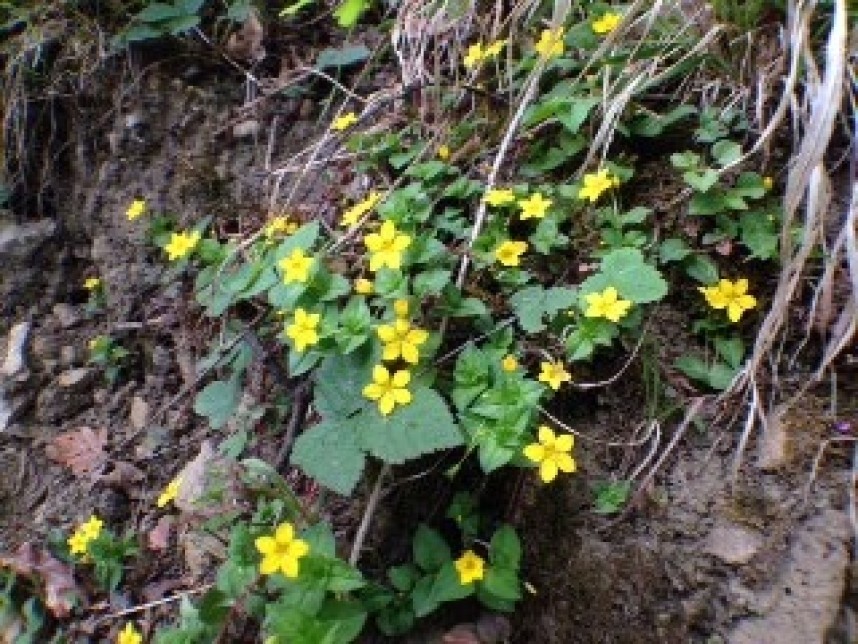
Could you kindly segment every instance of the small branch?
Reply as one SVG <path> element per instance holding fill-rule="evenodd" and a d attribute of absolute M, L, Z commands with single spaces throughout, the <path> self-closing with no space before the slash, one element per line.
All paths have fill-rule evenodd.
<path fill-rule="evenodd" d="M 366 539 L 371 522 L 381 496 L 382 485 L 383 481 L 391 471 L 390 464 L 384 464 L 379 473 L 376 479 L 363 516 L 355 537 L 349 559 L 349 563 L 354 566 L 359 559 L 363 544 Z"/>
<path fill-rule="evenodd" d="M 211 583 L 193 589 L 164 598 L 122 610 L 105 616 L 99 619 L 98 623 L 145 611 L 158 606 L 163 605 L 177 601 L 189 596 L 199 594 L 207 591 L 215 585 Z"/>
<path fill-rule="evenodd" d="M 309 381 L 303 381 L 296 389 L 293 396 L 292 405 L 292 411 L 289 419 L 275 466 L 278 471 L 282 471 L 286 464 L 297 432 L 301 424 L 305 421 L 309 407 L 310 401 L 310 391 L 311 389 Z"/>

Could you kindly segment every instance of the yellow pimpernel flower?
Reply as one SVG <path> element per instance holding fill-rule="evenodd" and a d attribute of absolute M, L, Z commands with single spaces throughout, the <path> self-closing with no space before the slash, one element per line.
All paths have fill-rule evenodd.
<path fill-rule="evenodd" d="M 71 534 L 67 540 L 70 552 L 73 555 L 86 555 L 90 539 L 84 534 L 78 530 Z"/>
<path fill-rule="evenodd" d="M 583 176 L 583 184 L 578 193 L 578 199 L 587 199 L 592 203 L 596 202 L 603 193 L 608 190 L 619 185 L 619 179 L 611 175 L 608 169 L 604 168 L 595 173 L 588 173 Z"/>
<path fill-rule="evenodd" d="M 358 294 L 365 295 L 369 295 L 373 293 L 374 289 L 373 282 L 367 279 L 363 278 L 357 278 L 354 283 L 354 289 Z"/>
<path fill-rule="evenodd" d="M 100 534 L 103 526 L 103 521 L 93 514 L 87 521 L 79 525 L 70 536 L 67 541 L 71 554 L 76 555 L 86 556 L 87 554 L 90 542 L 97 538 Z"/>
<path fill-rule="evenodd" d="M 331 125 L 331 129 L 335 131 L 343 131 L 349 128 L 358 122 L 358 119 L 354 112 L 350 112 L 335 118 Z"/>
<path fill-rule="evenodd" d="M 302 308 L 296 309 L 293 323 L 286 328 L 286 336 L 293 340 L 296 351 L 303 352 L 307 347 L 316 345 L 319 341 L 318 329 L 321 319 L 321 314 L 315 313 L 308 313 Z"/>
<path fill-rule="evenodd" d="M 95 277 L 91 277 L 84 280 L 83 286 L 86 290 L 93 291 L 97 290 L 101 287 L 102 283 L 101 279 Z"/>
<path fill-rule="evenodd" d="M 407 319 L 399 318 L 391 325 L 380 325 L 377 329 L 377 334 L 383 345 L 382 360 L 391 361 L 401 358 L 411 364 L 417 364 L 419 360 L 419 348 L 428 338 L 428 331 L 412 327 Z"/>
<path fill-rule="evenodd" d="M 546 29 L 542 31 L 540 38 L 534 47 L 537 53 L 543 58 L 548 59 L 562 55 L 564 51 L 565 45 L 564 40 L 565 36 L 563 28 L 556 28 L 552 29 Z"/>
<path fill-rule="evenodd" d="M 515 196 L 512 190 L 506 189 L 501 189 L 493 188 L 486 192 L 483 198 L 484 201 L 491 206 L 497 207 L 509 204 L 515 202 Z"/>
<path fill-rule="evenodd" d="M 449 146 L 445 145 L 440 145 L 437 151 L 437 155 L 439 159 L 446 162 L 450 159 L 451 153 Z"/>
<path fill-rule="evenodd" d="M 373 191 L 363 200 L 354 205 L 345 211 L 341 217 L 340 222 L 341 226 L 353 226 L 357 224 L 363 216 L 369 212 L 378 204 L 381 199 L 381 193 Z"/>
<path fill-rule="evenodd" d="M 395 300 L 393 307 L 394 312 L 397 318 L 406 318 L 409 314 L 409 300 L 402 298 Z"/>
<path fill-rule="evenodd" d="M 515 267 L 520 265 L 520 259 L 522 254 L 526 252 L 528 244 L 522 241 L 511 241 L 507 240 L 498 245 L 494 252 L 496 259 L 503 265 L 509 267 Z"/>
<path fill-rule="evenodd" d="M 523 450 L 525 457 L 539 465 L 539 471 L 541 480 L 546 483 L 553 481 L 559 472 L 571 473 L 576 471 L 576 463 L 571 454 L 574 443 L 574 437 L 570 434 L 557 435 L 547 426 L 543 425 L 538 428 L 538 442 L 527 445 Z"/>
<path fill-rule="evenodd" d="M 631 301 L 619 298 L 619 293 L 615 287 L 611 286 L 606 288 L 602 292 L 592 293 L 585 296 L 587 307 L 584 313 L 585 317 L 592 318 L 597 318 L 601 317 L 609 320 L 615 323 L 619 322 L 628 312 L 632 305 Z"/>
<path fill-rule="evenodd" d="M 291 523 L 285 522 L 277 527 L 272 535 L 258 537 L 255 541 L 255 547 L 262 556 L 259 568 L 261 574 L 270 575 L 279 572 L 289 578 L 296 578 L 299 574 L 299 565 L 300 559 L 306 556 L 311 551 L 306 541 L 296 538 L 294 527 Z"/>
<path fill-rule="evenodd" d="M 763 186 L 766 191 L 770 191 L 773 187 L 774 185 L 774 181 L 772 177 L 770 176 L 765 176 L 762 180 Z"/>
<path fill-rule="evenodd" d="M 567 382 L 571 382 L 571 376 L 562 363 L 550 361 L 543 361 L 540 365 L 541 372 L 538 377 L 538 381 L 545 383 L 553 390 L 558 390 L 563 383 Z"/>
<path fill-rule="evenodd" d="M 404 234 L 399 234 L 393 222 L 385 220 L 378 233 L 372 233 L 365 236 L 364 241 L 366 247 L 371 254 L 369 267 L 370 271 L 375 272 L 386 266 L 395 270 L 401 267 L 402 253 L 411 245 L 411 237 Z"/>
<path fill-rule="evenodd" d="M 373 382 L 366 385 L 361 393 L 370 400 L 377 401 L 380 413 L 385 416 L 391 413 L 396 405 L 408 405 L 412 400 L 412 394 L 407 388 L 411 378 L 410 373 L 406 370 L 397 371 L 391 375 L 387 368 L 382 365 L 376 365 L 373 370 Z"/>
<path fill-rule="evenodd" d="M 117 634 L 116 644 L 143 644 L 143 639 L 141 633 L 136 629 L 133 623 L 128 622 L 122 630 Z"/>
<path fill-rule="evenodd" d="M 466 68 L 471 69 L 479 65 L 483 60 L 485 53 L 481 43 L 475 43 L 469 46 L 463 59 L 463 63 Z"/>
<path fill-rule="evenodd" d="M 145 200 L 139 199 L 135 199 L 131 204 L 126 211 L 126 216 L 129 221 L 134 221 L 145 213 L 146 209 L 146 204 Z"/>
<path fill-rule="evenodd" d="M 484 58 L 486 59 L 498 56 L 501 52 L 507 41 L 506 39 L 500 39 L 491 43 L 485 47 L 484 52 Z"/>
<path fill-rule="evenodd" d="M 93 539 L 97 538 L 100 534 L 104 524 L 102 520 L 95 515 L 91 515 L 87 521 L 80 525 L 79 530 L 83 532 L 88 538 Z"/>
<path fill-rule="evenodd" d="M 502 359 L 501 364 L 503 371 L 508 373 L 515 372 L 518 368 L 518 361 L 515 356 L 511 355 L 507 355 Z"/>
<path fill-rule="evenodd" d="M 279 260 L 277 264 L 282 274 L 283 284 L 298 283 L 306 283 L 309 278 L 311 268 L 314 262 L 314 258 L 305 254 L 304 250 L 300 248 L 295 248 L 290 255 Z"/>
<path fill-rule="evenodd" d="M 181 485 L 181 477 L 177 477 L 168 483 L 168 484 L 160 494 L 156 502 L 157 508 L 162 508 L 177 498 Z"/>
<path fill-rule="evenodd" d="M 201 233 L 195 230 L 190 232 L 181 232 L 172 234 L 169 242 L 164 248 L 170 261 L 175 261 L 189 256 L 195 249 L 201 238 Z"/>
<path fill-rule="evenodd" d="M 533 218 L 540 219 L 544 218 L 548 209 L 552 204 L 552 200 L 544 198 L 541 193 L 535 193 L 529 197 L 518 201 L 518 205 L 521 210 L 521 219 L 525 220 Z"/>
<path fill-rule="evenodd" d="M 593 22 L 592 27 L 594 33 L 600 35 L 605 35 L 615 30 L 622 20 L 622 14 L 614 12 L 608 12 Z"/>
<path fill-rule="evenodd" d="M 284 216 L 277 216 L 267 223 L 264 229 L 263 233 L 266 238 L 270 240 L 280 237 L 287 236 L 293 234 L 299 227 L 297 223 L 289 221 L 288 217 Z"/>
<path fill-rule="evenodd" d="M 716 310 L 727 309 L 728 317 L 734 323 L 738 322 L 745 311 L 755 308 L 757 304 L 756 298 L 748 293 L 749 281 L 743 277 L 733 282 L 722 278 L 716 286 L 706 287 L 699 287 L 699 291 L 703 294 L 709 306 Z"/>
<path fill-rule="evenodd" d="M 466 550 L 454 563 L 455 568 L 459 576 L 460 584 L 464 586 L 484 578 L 485 568 L 485 563 L 484 559 L 471 550 Z"/>

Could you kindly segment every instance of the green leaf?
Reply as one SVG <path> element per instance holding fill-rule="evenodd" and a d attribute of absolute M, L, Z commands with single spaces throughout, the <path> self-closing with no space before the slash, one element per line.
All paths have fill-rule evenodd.
<path fill-rule="evenodd" d="M 404 462 L 432 452 L 462 445 L 463 437 L 446 404 L 437 392 L 425 386 L 417 385 L 412 392 L 412 403 L 397 408 L 387 417 L 382 417 L 375 406 L 355 417 L 355 423 L 358 439 L 362 447 L 381 460 L 395 464 Z"/>
<path fill-rule="evenodd" d="M 775 221 L 764 213 L 758 212 L 744 212 L 739 221 L 740 232 L 740 239 L 742 243 L 751 253 L 751 257 L 765 260 L 778 258 L 780 235 Z"/>
<path fill-rule="evenodd" d="M 702 216 L 714 215 L 724 211 L 728 208 L 726 201 L 726 197 L 722 190 L 715 189 L 708 193 L 695 193 L 692 197 L 689 203 L 689 215 Z"/>
<path fill-rule="evenodd" d="M 451 550 L 439 533 L 424 524 L 420 524 L 417 529 L 413 541 L 413 558 L 416 564 L 425 572 L 436 572 L 443 565 L 451 560 Z"/>
<path fill-rule="evenodd" d="M 180 11 L 173 5 L 157 2 L 150 3 L 134 17 L 139 20 L 148 23 L 155 23 L 169 20 L 181 15 Z"/>
<path fill-rule="evenodd" d="M 319 231 L 319 224 L 317 220 L 304 225 L 293 234 L 285 238 L 273 251 L 273 257 L 275 261 L 291 255 L 292 251 L 299 248 L 309 252 L 309 250 L 317 240 Z"/>
<path fill-rule="evenodd" d="M 710 285 L 718 282 L 718 269 L 716 264 L 707 256 L 700 254 L 694 254 L 685 258 L 682 263 L 686 273 L 690 277 L 705 285 Z"/>
<path fill-rule="evenodd" d="M 493 595 L 501 599 L 511 601 L 515 601 L 521 598 L 520 588 L 520 584 L 517 573 L 513 570 L 504 568 L 494 567 L 489 567 L 481 583 L 484 589 Z"/>
<path fill-rule="evenodd" d="M 670 160 L 672 165 L 679 170 L 688 170 L 698 168 L 700 164 L 700 157 L 698 154 L 691 152 L 686 152 L 682 153 L 675 153 L 670 156 Z"/>
<path fill-rule="evenodd" d="M 345 46 L 339 49 L 329 48 L 322 50 L 317 57 L 315 67 L 319 69 L 337 68 L 350 66 L 368 59 L 371 53 L 369 49 L 363 45 L 355 45 L 351 46 Z"/>
<path fill-rule="evenodd" d="M 545 290 L 539 285 L 527 287 L 517 292 L 510 297 L 509 301 L 522 329 L 527 333 L 537 333 L 545 328 L 543 317 L 552 317 L 562 310 L 570 308 L 575 302 L 577 298 L 577 293 L 575 289 L 563 287 L 553 287 Z"/>
<path fill-rule="evenodd" d="M 742 150 L 740 145 L 732 141 L 726 140 L 721 140 L 713 145 L 711 151 L 713 157 L 721 167 L 725 167 L 741 159 L 742 155 Z"/>
<path fill-rule="evenodd" d="M 408 293 L 408 281 L 405 275 L 401 271 L 390 269 L 386 267 L 379 270 L 376 274 L 374 284 L 374 291 L 383 298 L 390 299 L 407 297 Z"/>
<path fill-rule="evenodd" d="M 172 35 L 180 35 L 198 26 L 200 22 L 200 17 L 197 15 L 182 15 L 161 24 L 162 28 Z"/>
<path fill-rule="evenodd" d="M 714 389 L 722 391 L 728 388 L 737 374 L 738 370 L 720 362 L 716 362 L 709 370 L 708 383 Z"/>
<path fill-rule="evenodd" d="M 228 381 L 212 381 L 197 394 L 194 404 L 194 410 L 198 415 L 205 416 L 213 429 L 219 429 L 225 425 L 237 407 L 239 399 L 239 384 L 237 380 L 233 379 Z"/>
<path fill-rule="evenodd" d="M 699 192 L 707 192 L 711 187 L 717 183 L 719 174 L 714 169 L 707 168 L 702 171 L 692 170 L 684 172 L 682 176 L 686 183 Z"/>
<path fill-rule="evenodd" d="M 594 512 L 598 514 L 613 514 L 619 512 L 625 504 L 630 494 L 632 487 L 631 481 L 610 481 L 597 483 L 594 488 L 595 495 L 594 506 Z"/>
<path fill-rule="evenodd" d="M 344 0 L 333 13 L 339 25 L 344 28 L 348 28 L 352 27 L 356 24 L 360 17 L 370 6 L 370 0 Z"/>
<path fill-rule="evenodd" d="M 528 239 L 536 251 L 542 254 L 548 255 L 555 249 L 562 248 L 568 243 L 569 237 L 559 231 L 557 221 L 553 216 L 541 219 L 534 232 Z"/>
<path fill-rule="evenodd" d="M 599 103 L 600 99 L 593 97 L 586 97 L 584 98 L 574 98 L 571 100 L 568 108 L 559 110 L 556 115 L 560 123 L 572 134 L 577 134 L 593 107 Z"/>
<path fill-rule="evenodd" d="M 415 585 L 411 593 L 411 600 L 415 616 L 419 618 L 434 612 L 438 607 L 439 603 L 435 598 L 433 592 L 433 587 L 435 580 L 435 575 L 427 575 L 420 579 Z"/>
<path fill-rule="evenodd" d="M 695 356 L 690 356 L 686 355 L 679 358 L 675 361 L 674 366 L 680 370 L 683 374 L 696 381 L 709 384 L 709 366 L 702 360 Z"/>
<path fill-rule="evenodd" d="M 728 365 L 734 369 L 738 369 L 741 366 L 744 355 L 744 345 L 741 338 L 735 337 L 733 338 L 716 338 L 714 341 L 715 348 L 718 355 L 727 362 Z"/>
<path fill-rule="evenodd" d="M 401 592 L 409 592 L 414 586 L 419 577 L 419 572 L 415 566 L 411 564 L 403 565 L 389 568 L 387 572 L 388 578 L 395 589 Z"/>
<path fill-rule="evenodd" d="M 475 583 L 463 585 L 452 561 L 447 561 L 440 569 L 435 576 L 432 586 L 432 595 L 435 601 L 441 603 L 460 600 L 472 594 L 474 590 Z"/>
<path fill-rule="evenodd" d="M 313 4 L 317 0 L 298 0 L 298 1 L 288 5 L 279 12 L 279 16 L 282 17 L 291 16 L 297 14 L 300 10 L 309 5 Z"/>
<path fill-rule="evenodd" d="M 752 172 L 743 172 L 739 177 L 732 192 L 740 196 L 755 199 L 759 199 L 766 195 L 766 189 L 762 178 L 758 173 Z"/>
<path fill-rule="evenodd" d="M 684 240 L 679 238 L 668 238 L 661 242 L 659 249 L 659 260 L 663 264 L 682 260 L 693 251 Z"/>
<path fill-rule="evenodd" d="M 322 418 L 344 420 L 370 404 L 362 395 L 363 387 L 371 381 L 371 373 L 375 360 L 375 355 L 368 347 L 347 355 L 336 355 L 324 359 L 315 374 L 314 401 L 315 407 Z"/>
<path fill-rule="evenodd" d="M 442 291 L 445 286 L 451 282 L 451 271 L 444 269 L 434 269 L 419 273 L 414 277 L 413 284 L 414 295 L 418 298 L 437 295 Z"/>
<path fill-rule="evenodd" d="M 589 293 L 600 292 L 609 286 L 615 287 L 622 298 L 641 304 L 661 300 L 667 293 L 667 283 L 657 269 L 645 262 L 641 250 L 634 248 L 621 248 L 609 252 L 602 260 L 600 272 L 587 279 L 581 286 L 581 297 Z"/>
<path fill-rule="evenodd" d="M 492 538 L 490 545 L 490 557 L 491 563 L 495 566 L 512 570 L 518 570 L 521 559 L 521 544 L 518 536 L 513 528 L 508 525 L 504 525 L 496 531 Z"/>
<path fill-rule="evenodd" d="M 346 496 L 351 493 L 359 480 L 365 465 L 365 456 L 358 444 L 353 429 L 347 421 L 324 420 L 299 435 L 295 442 L 291 459 L 292 463 L 325 487 Z"/>

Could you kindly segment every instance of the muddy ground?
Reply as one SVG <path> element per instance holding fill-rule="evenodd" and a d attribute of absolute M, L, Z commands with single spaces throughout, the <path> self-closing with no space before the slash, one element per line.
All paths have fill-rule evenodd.
<path fill-rule="evenodd" d="M 46 542 L 96 511 L 116 529 L 148 533 L 154 526 L 153 499 L 179 468 L 196 455 L 205 439 L 217 444 L 229 434 L 210 430 L 192 411 L 195 365 L 218 330 L 195 309 L 190 290 L 171 281 L 163 264 L 123 212 L 134 197 L 146 197 L 153 210 L 177 213 L 185 224 L 213 215 L 225 237 L 255 230 L 266 215 L 271 178 L 265 169 L 284 165 L 320 131 L 318 98 L 277 98 L 252 111 L 240 110 L 247 97 L 244 79 L 221 64 L 210 69 L 192 60 L 181 64 L 139 64 L 106 76 L 107 85 L 75 105 L 55 106 L 65 126 L 49 193 L 0 214 L 0 329 L 6 342 L 25 332 L 23 364 L 3 367 L 0 443 L 0 550 L 11 551 L 24 542 Z M 847 439 L 831 445 L 810 489 L 811 468 L 822 440 L 850 437 L 835 430 L 835 422 L 851 420 L 858 411 L 853 367 L 842 365 L 835 408 L 827 382 L 786 410 L 768 438 L 752 442 L 735 483 L 730 476 L 740 422 L 714 421 L 709 401 L 701 406 L 701 421 L 684 427 L 682 436 L 626 514 L 604 517 L 593 513 L 593 483 L 633 471 L 652 445 L 624 448 L 602 445 L 633 438 L 649 401 L 638 385 L 641 368 L 633 366 L 614 388 L 574 399 L 562 413 L 578 431 L 579 475 L 545 489 L 530 478 L 487 481 L 485 493 L 497 518 L 515 522 L 525 543 L 525 576 L 533 590 L 513 617 L 512 641 L 543 644 L 662 643 L 810 644 L 855 642 L 858 593 L 851 586 L 853 531 L 849 516 L 852 445 Z M 105 612 L 199 587 L 210 579 L 222 551 L 189 532 L 177 536 L 176 547 L 135 562 L 127 587 L 137 589 L 93 610 Z M 384 499 L 369 540 L 366 561 L 381 566 L 388 553 L 403 549 L 404 521 L 435 520 L 451 490 L 439 481 L 402 485 Z M 83 427 L 106 432 L 109 460 L 97 481 L 78 477 L 46 457 L 45 445 L 61 432 Z M 314 178 L 297 202 L 306 216 L 331 214 L 355 180 L 347 169 L 335 165 Z M 117 335 L 133 356 L 117 386 L 107 386 L 100 371 L 87 363 L 87 341 L 102 332 Z M 665 363 L 684 330 L 680 308 L 667 305 L 654 340 L 656 359 Z M 265 420 L 253 425 L 247 453 L 274 460 L 279 448 L 276 423 Z M 331 503 L 339 538 L 348 545 L 362 511 L 361 500 Z M 107 304 L 101 312 L 86 313 L 83 280 L 96 274 L 104 280 Z M 659 458 L 681 425 L 681 413 L 670 415 L 660 426 Z M 806 376 L 794 374 L 779 386 L 785 398 Z M 175 612 L 175 602 L 150 611 L 153 623 Z M 272 374 L 262 373 L 255 395 L 264 402 Z M 319 492 L 292 472 L 297 489 L 307 495 Z M 436 630 L 428 629 L 408 641 L 439 641 Z M 441 615 L 442 626 L 475 616 Z M 606 375 L 622 363 L 604 365 Z"/>

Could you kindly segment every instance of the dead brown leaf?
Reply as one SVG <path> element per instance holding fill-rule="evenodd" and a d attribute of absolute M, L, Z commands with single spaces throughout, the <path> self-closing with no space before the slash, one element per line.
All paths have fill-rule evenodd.
<path fill-rule="evenodd" d="M 44 588 L 44 605 L 54 616 L 60 619 L 67 617 L 82 597 L 73 575 L 73 568 L 53 557 L 48 551 L 26 542 L 19 547 L 16 554 L 10 557 L 0 556 L 0 568 L 7 568 L 17 575 L 28 578 L 36 585 Z"/>
<path fill-rule="evenodd" d="M 106 463 L 108 456 L 104 448 L 107 441 L 107 429 L 102 429 L 99 433 L 88 427 L 81 428 L 60 434 L 48 443 L 46 449 L 47 457 L 69 468 L 78 477 L 93 477 Z"/>
<path fill-rule="evenodd" d="M 168 514 L 160 518 L 154 528 L 147 533 L 147 546 L 149 550 L 158 551 L 165 551 L 168 547 L 170 537 L 174 523 L 174 518 Z"/>

